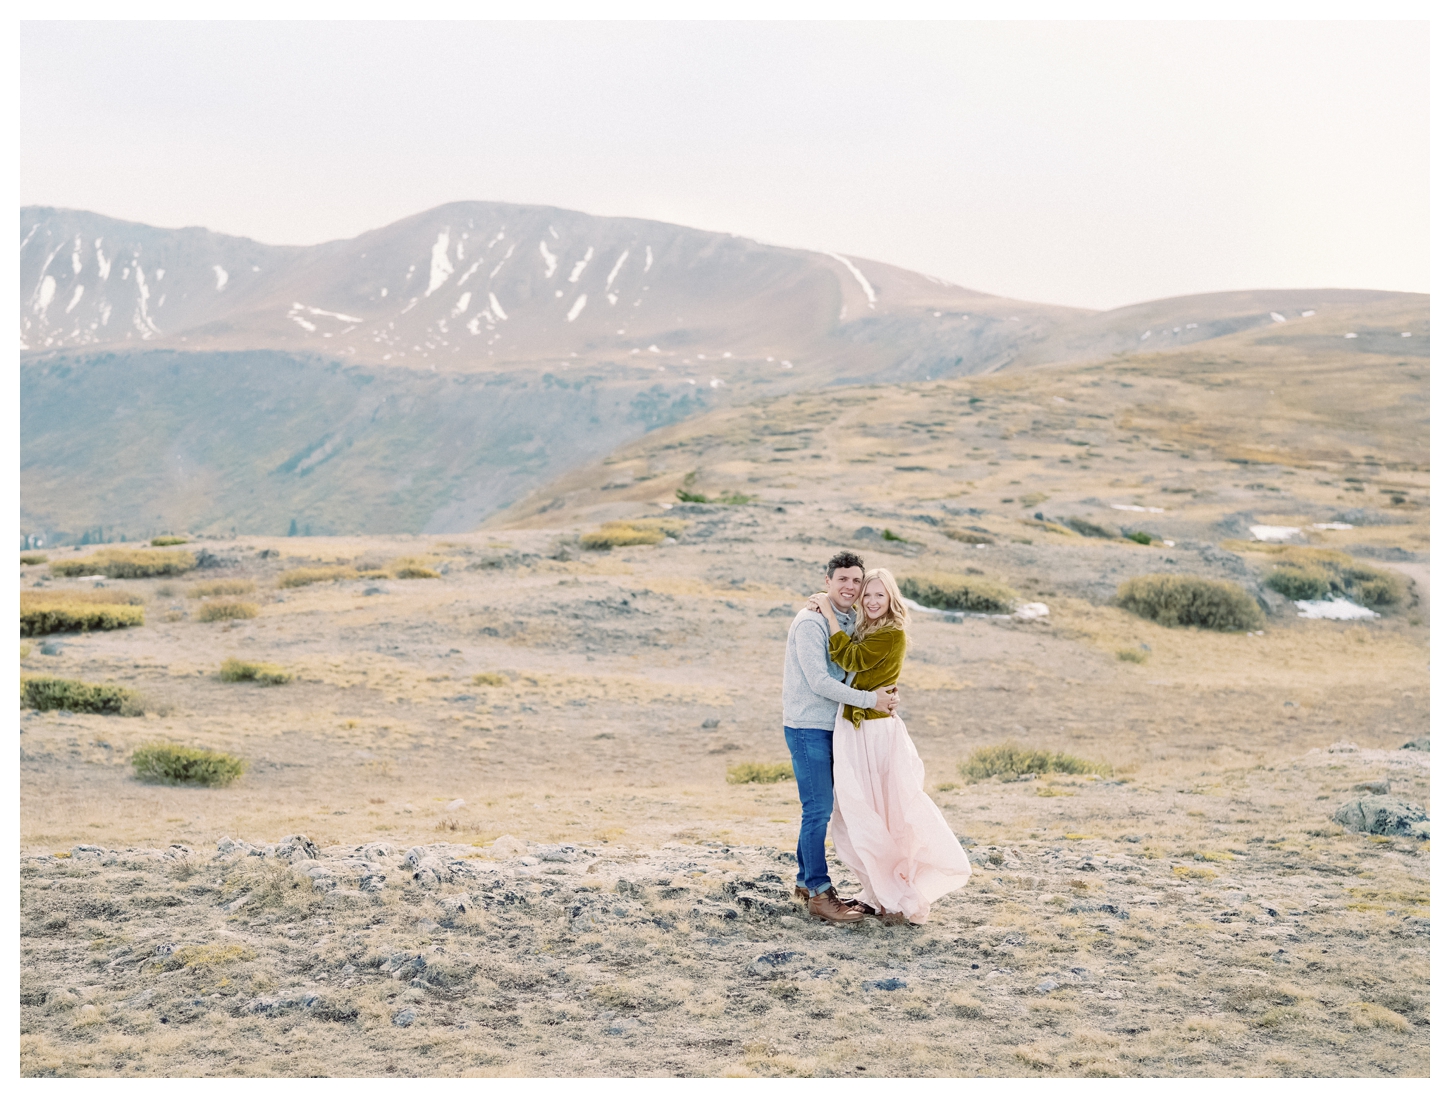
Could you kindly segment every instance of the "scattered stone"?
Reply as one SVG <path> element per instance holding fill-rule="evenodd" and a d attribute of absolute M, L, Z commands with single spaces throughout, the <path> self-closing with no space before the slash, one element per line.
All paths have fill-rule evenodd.
<path fill-rule="evenodd" d="M 443 810 L 451 812 L 463 807 L 467 802 L 462 798 L 456 798 L 445 805 Z"/>
<path fill-rule="evenodd" d="M 277 843 L 275 849 L 275 856 L 291 861 L 299 861 L 304 859 L 315 860 L 320 856 L 320 850 L 318 846 L 304 835 L 299 834 L 286 837 Z"/>
<path fill-rule="evenodd" d="M 906 981 L 894 977 L 885 979 L 861 981 L 863 990 L 875 990 L 892 991 L 904 989 L 908 986 Z"/>
<path fill-rule="evenodd" d="M 1037 991 L 1044 994 L 1049 993 L 1057 988 L 1059 985 L 1055 980 L 1048 978 L 1039 982 L 1036 986 Z"/>
<path fill-rule="evenodd" d="M 405 1008 L 395 1013 L 392 1017 L 392 1024 L 396 1026 L 405 1028 L 412 1025 L 417 1017 L 416 1011 L 410 1008 Z"/>
<path fill-rule="evenodd" d="M 1405 743 L 1402 747 L 1402 750 L 1410 750 L 1428 752 L 1430 751 L 1430 741 L 1428 736 Z"/>
<path fill-rule="evenodd" d="M 1369 795 L 1346 803 L 1334 813 L 1333 819 L 1349 830 L 1372 834 L 1405 836 L 1428 840 L 1430 836 L 1429 819 L 1422 807 L 1385 795 Z"/>
<path fill-rule="evenodd" d="M 777 976 L 801 967 L 809 961 L 805 954 L 793 951 L 775 951 L 757 956 L 746 968 L 748 974 L 759 977 L 768 977 Z"/>
<path fill-rule="evenodd" d="M 526 854 L 527 848 L 523 842 L 510 834 L 505 834 L 496 839 L 491 845 L 491 851 L 497 857 L 508 857 Z"/>
<path fill-rule="evenodd" d="M 251 893 L 245 893 L 238 897 L 221 905 L 222 910 L 229 913 L 235 912 L 243 907 L 251 900 Z"/>

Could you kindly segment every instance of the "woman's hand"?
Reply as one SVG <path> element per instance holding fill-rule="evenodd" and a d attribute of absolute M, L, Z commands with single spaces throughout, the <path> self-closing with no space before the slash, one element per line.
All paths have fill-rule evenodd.
<path fill-rule="evenodd" d="M 825 593 L 818 593 L 811 596 L 807 601 L 807 607 L 812 610 L 824 616 L 826 612 L 825 607 L 825 603 L 828 597 Z"/>

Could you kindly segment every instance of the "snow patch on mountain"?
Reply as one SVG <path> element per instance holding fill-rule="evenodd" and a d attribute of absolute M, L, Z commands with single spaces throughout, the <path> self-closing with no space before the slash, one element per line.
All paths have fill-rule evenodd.
<path fill-rule="evenodd" d="M 432 249 L 428 287 L 423 296 L 429 296 L 445 283 L 454 269 L 449 257 L 449 229 L 444 229 L 439 235 Z"/>
<path fill-rule="evenodd" d="M 546 264 L 546 278 L 552 278 L 557 268 L 558 257 L 548 249 L 547 242 L 541 241 L 539 246 L 541 254 Z"/>
<path fill-rule="evenodd" d="M 577 283 L 582 273 L 594 255 L 594 250 L 591 245 L 587 250 L 584 258 L 575 264 L 569 276 L 568 281 L 572 283 Z"/>
<path fill-rule="evenodd" d="M 862 288 L 866 296 L 868 305 L 871 309 L 875 309 L 876 297 L 875 290 L 861 271 L 847 258 L 839 254 L 826 252 L 827 256 L 836 260 L 845 266 Z"/>

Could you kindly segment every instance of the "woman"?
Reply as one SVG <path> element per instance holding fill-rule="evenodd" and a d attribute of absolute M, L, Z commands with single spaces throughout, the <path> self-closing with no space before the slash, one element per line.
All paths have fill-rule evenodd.
<path fill-rule="evenodd" d="M 890 925 L 925 923 L 933 900 L 966 884 L 971 872 L 969 860 L 941 813 L 923 789 L 924 767 L 902 720 L 891 714 L 844 705 L 836 718 L 833 742 L 835 805 L 830 828 L 837 854 L 862 882 L 857 904 Z M 845 670 L 857 672 L 852 686 L 865 691 L 896 683 L 906 655 L 908 614 L 892 572 L 878 568 L 866 572 L 855 633 L 846 633 L 816 595 L 811 604 L 827 620 L 831 658 Z"/>

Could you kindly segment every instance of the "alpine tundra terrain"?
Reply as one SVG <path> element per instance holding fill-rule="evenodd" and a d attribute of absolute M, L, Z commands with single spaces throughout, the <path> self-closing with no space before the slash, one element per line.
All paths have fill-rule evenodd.
<path fill-rule="evenodd" d="M 130 559 L 65 548 L 21 567 L 21 595 L 38 605 L 117 597 L 145 613 L 142 625 L 27 638 L 21 676 L 67 680 L 127 688 L 122 716 L 59 707 L 21 711 L 21 1071 L 28 1075 L 1324 1075 L 1429 1074 L 1429 843 L 1429 804 L 1428 317 L 1425 299 L 1400 297 L 1316 306 L 1184 347 L 1143 338 L 1143 351 L 965 377 L 821 388 L 746 401 L 655 431 L 524 497 L 480 530 L 445 536 L 199 537 L 171 549 L 197 566 L 174 577 L 95 579 Z M 900 576 L 995 591 L 996 613 L 915 613 L 902 704 L 935 797 L 977 871 L 921 928 L 811 924 L 791 899 L 798 800 L 780 774 L 779 673 L 785 630 L 832 552 L 846 545 Z M 1236 631 L 1156 624 L 1118 603 L 1119 584 L 1152 573 L 1231 582 L 1257 620 Z M 155 743 L 225 752 L 247 765 L 229 786 L 170 785 L 137 776 Z M 1375 598 L 1285 598 L 1283 572 L 1371 577 Z"/>
<path fill-rule="evenodd" d="M 600 217 L 547 207 L 460 201 L 346 240 L 305 247 L 276 247 L 195 228 L 159 229 L 80 211 L 27 206 L 20 211 L 20 280 L 22 532 L 34 544 L 122 540 L 172 531 L 330 534 L 468 531 L 534 490 L 662 425 L 789 392 L 872 382 L 896 383 L 988 373 L 1007 367 L 1185 346 L 1313 313 L 1378 304 L 1414 308 L 1423 297 L 1354 290 L 1254 291 L 1151 302 L 1103 313 L 999 298 L 867 259 L 777 247 L 740 237 L 636 219 Z"/>

